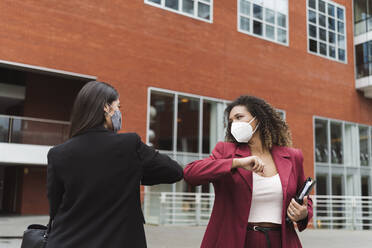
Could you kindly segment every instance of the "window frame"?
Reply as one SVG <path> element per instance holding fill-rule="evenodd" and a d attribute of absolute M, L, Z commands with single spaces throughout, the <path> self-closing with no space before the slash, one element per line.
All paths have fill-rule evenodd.
<path fill-rule="evenodd" d="M 265 19 L 265 7 L 258 4 L 255 5 L 261 6 L 263 11 L 262 14 L 262 20 L 256 19 L 258 18 L 253 17 L 253 3 L 254 4 L 252 0 L 245 0 L 250 2 L 251 6 L 250 11 L 252 14 L 251 16 L 247 16 L 246 14 L 240 13 L 240 2 L 243 0 L 237 0 L 237 28 L 238 32 L 245 34 L 277 44 L 284 46 L 289 47 L 290 43 L 289 38 L 289 34 L 290 30 L 289 25 L 289 1 L 291 0 L 287 0 L 288 8 L 288 12 L 286 15 L 286 28 L 280 27 L 277 23 L 277 15 L 275 15 L 274 20 L 275 18 L 275 23 L 273 24 L 267 23 Z M 263 28 L 262 29 L 263 34 L 262 36 L 254 34 L 253 31 L 253 20 L 257 20 L 263 24 Z M 250 18 L 250 31 L 243 30 L 240 25 L 240 17 Z M 274 26 L 275 34 L 274 32 L 275 39 L 273 40 L 265 36 L 266 26 L 268 24 Z M 286 43 L 283 43 L 276 40 L 277 36 L 277 29 L 286 30 Z"/>
<path fill-rule="evenodd" d="M 209 101 L 224 104 L 225 108 L 230 101 L 228 100 L 215 98 L 182 92 L 165 89 L 154 87 L 148 87 L 147 106 L 146 130 L 146 143 L 149 144 L 149 139 L 150 119 L 150 113 L 151 93 L 152 91 L 168 94 L 174 95 L 174 104 L 178 104 L 178 96 L 182 96 L 197 99 L 199 100 L 199 130 L 198 153 L 177 151 L 177 124 L 178 108 L 175 107 L 174 112 L 173 125 L 173 141 L 172 150 L 159 150 L 166 153 L 171 153 L 174 155 L 182 153 L 183 154 L 199 154 L 200 158 L 208 154 L 202 153 L 202 140 L 203 134 L 202 136 L 203 118 L 203 112 L 202 110 L 204 101 Z"/>
<path fill-rule="evenodd" d="M 203 0 L 193 0 L 194 2 L 194 15 L 186 13 L 185 13 L 181 10 L 182 8 L 182 0 L 178 0 L 179 2 L 179 10 L 175 10 L 171 8 L 165 6 L 165 0 L 159 0 L 162 2 L 159 4 L 155 3 L 149 0 L 144 0 L 144 3 L 148 5 L 162 9 L 168 11 L 185 16 L 201 21 L 203 21 L 209 23 L 213 23 L 213 14 L 214 0 L 210 0 L 209 4 L 207 1 Z M 198 4 L 199 2 L 210 6 L 210 20 L 205 19 L 200 17 L 198 17 Z"/>
<path fill-rule="evenodd" d="M 318 8 L 319 0 L 315 0 L 316 2 L 316 7 L 315 11 L 316 15 L 316 23 L 309 23 L 309 10 L 313 11 L 315 10 L 309 7 L 309 1 L 311 0 L 306 0 L 306 20 L 307 40 L 306 38 L 307 44 L 307 52 L 310 54 L 320 56 L 318 57 L 324 58 L 344 64 L 348 64 L 348 51 L 347 34 L 347 30 L 346 7 L 342 5 L 331 0 L 323 0 L 326 5 L 326 11 L 324 14 L 326 18 L 326 25 L 327 26 L 323 27 L 319 25 L 319 18 L 318 13 L 320 12 Z M 335 15 L 333 18 L 335 21 L 335 45 L 332 47 L 335 47 L 336 58 L 330 57 L 329 54 L 329 47 L 331 43 L 329 41 L 329 33 L 330 29 L 328 27 L 328 17 L 329 19 L 328 10 L 328 4 L 334 5 L 335 9 Z M 338 23 L 337 12 L 337 8 L 343 9 L 344 14 L 344 18 L 343 22 L 344 26 L 344 34 L 345 49 L 344 47 L 345 53 L 345 61 L 339 60 L 339 56 L 338 49 L 339 49 L 338 42 L 338 34 L 339 36 L 338 27 Z M 319 49 L 319 42 L 325 43 L 327 46 L 327 55 L 320 54 Z M 319 39 L 319 28 L 326 29 L 326 41 L 325 42 Z M 317 52 L 310 51 L 310 46 L 309 44 L 310 40 L 315 40 L 317 43 Z M 310 37 L 310 30 L 309 26 L 310 24 L 316 27 L 317 38 Z"/>

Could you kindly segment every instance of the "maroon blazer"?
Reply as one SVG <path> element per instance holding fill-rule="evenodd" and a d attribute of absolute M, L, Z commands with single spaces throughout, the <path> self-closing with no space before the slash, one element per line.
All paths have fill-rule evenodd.
<path fill-rule="evenodd" d="M 200 248 L 244 248 L 246 232 L 252 197 L 252 172 L 241 168 L 231 170 L 233 158 L 250 156 L 251 152 L 247 145 L 237 145 L 233 143 L 225 142 L 219 142 L 214 149 L 210 157 L 202 160 L 195 161 L 187 165 L 184 170 L 184 179 L 189 183 L 193 185 L 200 185 L 212 182 L 215 190 L 215 198 L 213 210 Z M 294 228 L 293 223 L 286 223 L 285 219 L 287 209 L 292 198 L 294 197 L 305 181 L 303 166 L 303 156 L 300 150 L 292 148 L 274 146 L 271 152 L 279 174 L 283 189 L 283 205 L 281 233 L 282 235 L 282 248 L 295 248 L 302 247 L 299 239 Z M 309 198 L 308 209 L 308 217 L 297 223 L 299 231 L 303 231 L 306 227 L 313 214 L 312 207 L 312 202 Z"/>

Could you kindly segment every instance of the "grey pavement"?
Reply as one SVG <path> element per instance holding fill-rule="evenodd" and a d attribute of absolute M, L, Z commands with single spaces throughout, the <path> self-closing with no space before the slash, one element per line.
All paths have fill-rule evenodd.
<path fill-rule="evenodd" d="M 321 248 L 372 248 L 372 231 L 329 230 L 310 230 L 310 229 L 298 234 L 299 235 L 304 248 L 308 247 Z M 145 225 L 148 248 L 195 248 L 199 247 L 206 227 L 165 226 L 161 226 Z M 26 227 L 30 224 L 46 224 L 49 218 L 45 216 L 23 216 L 21 217 L 0 217 L 0 248 L 19 248 L 21 243 L 21 236 Z"/>

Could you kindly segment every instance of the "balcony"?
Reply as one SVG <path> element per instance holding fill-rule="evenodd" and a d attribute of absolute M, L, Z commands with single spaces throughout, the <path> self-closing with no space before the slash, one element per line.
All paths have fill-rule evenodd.
<path fill-rule="evenodd" d="M 62 143 L 68 139 L 69 133 L 70 123 L 66 122 L 32 118 L 0 115 L 0 163 L 13 164 L 24 164 L 47 165 L 47 153 L 51 147 L 51 146 Z"/>
<path fill-rule="evenodd" d="M 368 98 L 372 98 L 372 62 L 368 63 L 361 64 L 356 66 L 356 86 L 355 84 L 356 89 L 361 91 L 363 92 L 365 97 Z"/>

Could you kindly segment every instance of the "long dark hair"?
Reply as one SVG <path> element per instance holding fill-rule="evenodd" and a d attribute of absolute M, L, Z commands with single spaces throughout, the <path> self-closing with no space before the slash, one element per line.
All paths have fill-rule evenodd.
<path fill-rule="evenodd" d="M 105 120 L 104 115 L 104 107 L 106 104 L 110 105 L 119 98 L 119 95 L 115 88 L 108 84 L 103 82 L 94 81 L 90 81 L 81 89 L 76 98 L 74 103 L 72 112 L 71 117 L 71 122 L 70 137 L 73 137 L 88 129 L 101 125 L 103 125 Z"/>
<path fill-rule="evenodd" d="M 245 106 L 252 116 L 256 118 L 259 124 L 258 128 L 263 146 L 270 151 L 273 145 L 278 146 L 291 146 L 292 142 L 291 133 L 289 128 L 285 121 L 281 118 L 278 112 L 268 103 L 262 99 L 254 96 L 243 95 L 238 98 L 229 104 L 225 110 L 225 123 L 227 127 L 226 130 L 225 141 L 231 142 L 238 143 L 232 135 L 231 132 L 231 124 L 229 121 L 229 116 L 232 109 L 236 106 Z"/>

